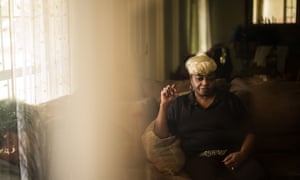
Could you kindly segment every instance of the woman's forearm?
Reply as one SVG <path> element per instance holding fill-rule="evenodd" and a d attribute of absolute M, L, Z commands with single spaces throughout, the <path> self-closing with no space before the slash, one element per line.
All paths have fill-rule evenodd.
<path fill-rule="evenodd" d="M 170 136 L 169 130 L 167 122 L 167 111 L 168 105 L 166 104 L 160 104 L 160 107 L 158 115 L 155 121 L 154 131 L 157 136 L 161 138 L 165 138 Z"/>
<path fill-rule="evenodd" d="M 240 152 L 241 152 L 247 156 L 250 154 L 253 149 L 254 146 L 255 136 L 253 133 L 248 133 L 250 134 L 247 134 L 241 147 Z"/>

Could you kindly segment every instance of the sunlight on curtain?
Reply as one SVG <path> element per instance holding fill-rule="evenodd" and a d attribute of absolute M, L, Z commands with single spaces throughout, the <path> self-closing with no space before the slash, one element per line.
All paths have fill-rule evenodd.
<path fill-rule="evenodd" d="M 68 0 L 0 0 L 0 92 L 1 116 L 1 123 L 0 125 L 2 132 L 17 135 L 17 140 L 13 151 L 10 145 L 4 154 L 12 155 L 17 154 L 18 158 L 15 163 L 11 163 L 11 157 L 6 160 L 0 157 L 0 179 L 19 179 L 24 180 L 43 179 L 43 164 L 46 162 L 41 162 L 41 143 L 38 141 L 43 138 L 39 132 L 46 130 L 36 126 L 40 123 L 37 110 L 28 104 L 39 104 L 65 95 L 70 93 L 71 86 L 70 75 L 69 38 Z M 9 129 L 6 126 L 6 122 L 12 125 Z M 3 172 L 3 167 L 7 168 L 8 172 Z M 1 149 L 3 144 L 1 140 Z"/>
<path fill-rule="evenodd" d="M 0 99 L 11 98 L 21 100 L 31 104 L 38 104 L 70 93 L 70 64 L 69 60 L 68 19 L 68 0 L 1 0 L 0 17 Z"/>
<path fill-rule="evenodd" d="M 186 36 L 187 50 L 188 54 L 195 54 L 198 52 L 199 46 L 199 23 L 199 15 L 198 17 L 199 11 L 198 4 L 198 0 L 188 0 L 183 2 L 186 7 L 185 15 L 186 23 Z"/>
<path fill-rule="evenodd" d="M 207 51 L 211 46 L 211 37 L 210 28 L 211 24 L 210 19 L 209 4 L 209 0 L 198 0 L 199 10 L 199 49 L 198 53 L 201 53 Z"/>

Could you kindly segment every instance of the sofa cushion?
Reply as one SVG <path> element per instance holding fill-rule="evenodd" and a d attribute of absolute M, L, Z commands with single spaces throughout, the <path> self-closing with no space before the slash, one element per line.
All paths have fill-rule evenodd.
<path fill-rule="evenodd" d="M 174 136 L 172 136 L 165 138 L 160 138 L 154 133 L 154 129 L 155 121 L 152 121 L 145 131 L 142 137 L 142 141 L 148 160 L 161 172 L 165 174 L 171 175 L 175 175 L 176 174 L 183 168 L 185 161 L 185 157 L 184 153 L 181 148 L 180 144 L 180 140 Z"/>

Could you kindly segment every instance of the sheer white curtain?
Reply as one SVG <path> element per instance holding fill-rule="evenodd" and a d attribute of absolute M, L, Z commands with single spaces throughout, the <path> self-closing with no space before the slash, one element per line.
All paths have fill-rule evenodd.
<path fill-rule="evenodd" d="M 68 0 L 1 0 L 0 17 L 0 99 L 11 98 L 21 100 L 31 104 L 38 104 L 64 95 L 70 92 L 71 85 L 70 77 L 69 42 L 68 4 Z"/>
<path fill-rule="evenodd" d="M 69 43 L 69 8 L 68 0 L 0 0 L 0 100 L 5 99 L 16 99 L 18 104 L 10 107 L 10 112 L 1 112 L 8 114 L 14 114 L 14 118 L 8 119 L 16 126 L 18 133 L 19 166 L 20 170 L 20 179 L 24 180 L 43 179 L 42 164 L 46 162 L 41 162 L 39 138 L 40 138 L 39 130 L 45 130 L 35 126 L 39 123 L 34 109 L 29 108 L 28 104 L 38 104 L 69 94 L 71 89 L 70 66 Z M 4 132 L 15 133 L 3 126 Z M 14 174 L 8 174 L 9 179 L 14 179 Z M 1 121 L 8 120 L 3 118 Z M 22 101 L 26 103 L 18 103 Z"/>

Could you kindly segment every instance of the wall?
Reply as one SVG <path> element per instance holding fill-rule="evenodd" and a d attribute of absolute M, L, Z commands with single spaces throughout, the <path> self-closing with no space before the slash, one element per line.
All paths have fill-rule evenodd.
<path fill-rule="evenodd" d="M 163 60 L 164 52 L 163 16 L 163 1 L 157 0 L 131 0 L 132 8 L 131 6 L 132 23 L 131 21 L 132 36 L 131 38 L 134 42 L 134 50 L 133 54 L 135 58 L 139 60 L 140 64 L 140 71 L 143 78 L 148 78 L 152 79 L 161 80 L 165 78 L 164 69 L 165 65 Z"/>
<path fill-rule="evenodd" d="M 145 31 L 141 31 L 142 34 L 145 33 L 144 36 L 145 40 L 140 42 L 144 44 L 144 48 L 139 50 L 145 53 L 140 59 L 144 61 L 142 69 L 144 70 L 143 73 L 146 78 L 158 80 L 162 80 L 166 78 L 165 69 L 164 52 L 165 54 L 164 43 L 164 35 L 163 31 L 164 25 L 164 15 L 163 13 L 164 5 L 163 1 L 159 0 L 143 0 L 140 2 L 142 5 L 139 11 L 145 15 L 144 18 L 140 19 L 143 24 L 145 28 Z M 137 14 L 135 15 L 138 17 L 141 15 Z M 140 38 L 143 39 L 143 37 Z"/>
<path fill-rule="evenodd" d="M 171 73 L 171 72 L 175 72 L 178 67 L 183 60 L 180 56 L 181 52 L 180 47 L 182 47 L 180 44 L 180 32 L 179 11 L 179 7 L 180 5 L 179 0 L 165 0 L 164 3 L 164 34 L 165 52 L 164 57 L 166 66 L 165 67 L 166 76 L 169 77 Z"/>
<path fill-rule="evenodd" d="M 210 6 L 211 11 L 212 33 L 212 44 L 221 43 L 228 43 L 235 29 L 238 25 L 242 25 L 245 24 L 245 0 L 211 0 L 211 8 Z"/>

